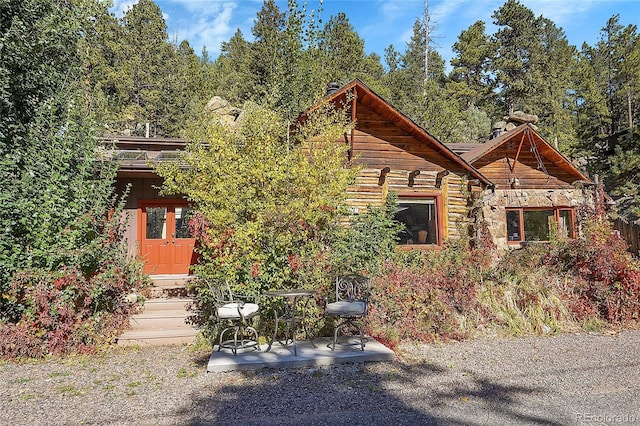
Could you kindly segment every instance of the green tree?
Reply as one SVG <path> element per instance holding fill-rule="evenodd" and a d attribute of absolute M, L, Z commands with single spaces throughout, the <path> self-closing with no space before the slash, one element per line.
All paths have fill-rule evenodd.
<path fill-rule="evenodd" d="M 107 341 L 125 324 L 132 305 L 125 301 L 125 295 L 143 281 L 139 264 L 126 256 L 126 248 L 122 240 L 120 215 L 122 205 L 112 190 L 116 165 L 96 157 L 96 126 L 87 76 L 86 38 L 94 36 L 98 30 L 96 16 L 104 10 L 102 4 L 89 0 L 70 2 L 11 2 L 8 8 L 0 11 L 8 29 L 2 35 L 0 62 L 2 78 L 11 81 L 15 72 L 26 80 L 2 88 L 3 120 L 0 126 L 3 134 L 0 164 L 0 334 L 0 356 L 40 356 L 88 350 Z M 20 64 L 14 62 L 17 57 L 23 59 Z"/>
<path fill-rule="evenodd" d="M 244 39 L 242 32 L 238 29 L 234 34 L 229 41 L 221 43 L 221 54 L 216 60 L 213 65 L 214 81 L 214 91 L 228 100 L 233 103 L 240 104 L 249 98 L 255 91 L 253 87 L 255 75 L 250 71 L 251 63 L 251 44 Z"/>
<path fill-rule="evenodd" d="M 311 255 L 323 247 L 329 229 L 339 223 L 348 184 L 353 180 L 355 171 L 343 168 L 347 149 L 343 144 L 335 143 L 346 130 L 346 118 L 337 111 L 323 116 L 313 113 L 298 132 L 289 133 L 287 121 L 281 115 L 247 102 L 238 127 L 227 127 L 208 116 L 191 131 L 186 154 L 182 160 L 189 168 L 174 164 L 159 166 L 158 173 L 166 179 L 162 191 L 167 194 L 185 194 L 202 217 L 204 225 L 199 235 L 202 246 L 203 262 L 195 271 L 206 276 L 254 286 L 263 291 L 270 286 L 281 287 L 294 280 L 295 270 L 290 263 L 293 257 Z"/>
<path fill-rule="evenodd" d="M 0 2 L 0 16 L 2 20 L 0 46 L 1 111 L 0 118 L 0 199 L 3 207 L 0 213 L 0 227 L 2 234 L 0 241 L 0 289 L 5 290 L 16 270 L 30 266 L 34 255 L 32 246 L 41 244 L 38 231 L 31 228 L 31 221 L 35 219 L 34 229 L 41 225 L 40 217 L 31 209 L 39 207 L 43 199 L 23 184 L 25 179 L 35 180 L 38 175 L 46 185 L 50 175 L 39 176 L 41 169 L 33 157 L 42 160 L 41 154 L 51 148 L 34 129 L 44 130 L 43 134 L 50 134 L 38 124 L 39 114 L 44 114 L 43 103 L 58 111 L 59 105 L 50 101 L 64 86 L 63 82 L 74 79 L 71 72 L 79 37 L 83 17 L 80 10 L 54 1 Z M 52 155 L 45 165 L 59 156 Z M 41 237 L 49 238 L 45 231 Z M 44 249 L 47 241 L 42 241 Z"/>
<path fill-rule="evenodd" d="M 363 77 L 363 68 L 366 58 L 366 54 L 364 48 L 364 42 L 355 30 L 344 13 L 339 13 L 336 17 L 332 16 L 325 26 L 320 36 L 319 45 L 323 80 L 327 83 L 335 81 L 345 83 L 354 79 Z"/>
<path fill-rule="evenodd" d="M 443 142 L 461 142 L 462 135 L 458 129 L 458 124 L 463 120 L 463 116 L 460 101 L 452 92 L 447 90 L 447 80 L 444 70 L 444 59 L 433 49 L 429 49 L 429 78 L 425 80 L 426 34 L 424 30 L 424 21 L 416 20 L 413 27 L 413 34 L 403 54 L 399 54 L 392 46 L 386 49 L 386 61 L 389 67 L 389 71 L 384 78 L 387 88 L 389 99 L 393 104 L 420 125 Z"/>
<path fill-rule="evenodd" d="M 17 149 L 26 135 L 42 101 L 52 96 L 59 87 L 59 83 L 70 78 L 68 73 L 69 65 L 76 62 L 75 49 L 79 39 L 79 22 L 83 9 L 75 6 L 73 2 L 61 2 L 54 0 L 27 0 L 23 1 L 0 1 L 0 159 Z"/>
<path fill-rule="evenodd" d="M 524 6 L 516 0 L 509 0 L 492 15 L 495 23 L 499 28 L 493 37 L 495 57 L 490 70 L 495 73 L 504 112 L 510 113 L 517 109 L 525 109 L 532 106 L 526 104 L 529 94 L 534 88 L 533 73 L 534 61 L 532 49 L 536 42 L 536 18 L 532 11 Z"/>
<path fill-rule="evenodd" d="M 627 132 L 609 138 L 609 143 L 610 150 L 605 164 L 608 168 L 603 176 L 606 188 L 616 199 L 618 213 L 627 220 L 636 221 L 640 218 L 640 127 L 636 126 Z"/>
<path fill-rule="evenodd" d="M 186 128 L 189 121 L 196 116 L 213 94 L 214 90 L 214 83 L 208 73 L 211 65 L 204 60 L 199 59 L 187 41 L 183 40 L 179 45 L 174 48 L 165 65 L 168 71 L 165 78 L 161 95 L 159 126 L 164 129 L 167 136 L 180 136 Z"/>
<path fill-rule="evenodd" d="M 324 95 L 327 83 L 335 81 L 345 83 L 355 78 L 360 78 L 375 87 L 379 87 L 384 71 L 377 54 L 365 55 L 364 42 L 355 31 L 344 14 L 333 17 L 320 29 L 319 11 L 307 11 L 306 4 L 301 7 L 293 0 L 288 1 L 287 10 L 281 10 L 273 0 L 265 0 L 252 29 L 254 42 L 246 41 L 239 30 L 230 40 L 222 45 L 222 55 L 215 61 L 216 82 L 215 89 L 218 94 L 238 104 L 248 100 L 267 106 L 280 112 L 290 121 Z"/>
<path fill-rule="evenodd" d="M 619 16 L 615 15 L 609 19 L 601 31 L 601 39 L 593 46 L 583 45 L 577 70 L 576 108 L 578 121 L 577 135 L 579 139 L 572 146 L 572 155 L 586 159 L 586 166 L 592 175 L 598 174 L 610 195 L 618 199 L 618 213 L 629 219 L 636 219 L 640 214 L 640 205 L 638 171 L 639 162 L 637 121 L 639 116 L 637 105 L 640 69 L 638 62 L 640 47 L 636 25 L 624 27 L 619 24 Z"/>
<path fill-rule="evenodd" d="M 121 42 L 119 59 L 117 65 L 120 90 L 125 97 L 125 102 L 120 117 L 122 124 L 140 134 L 144 134 L 146 125 L 150 125 L 150 135 L 165 136 L 169 135 L 169 130 L 163 127 L 160 121 L 163 119 L 163 93 L 166 88 L 169 70 L 167 66 L 172 56 L 172 46 L 168 43 L 167 27 L 159 7 L 151 0 L 141 0 L 129 9 L 122 18 L 123 36 Z"/>
<path fill-rule="evenodd" d="M 574 89 L 571 71 L 575 68 L 575 48 L 569 45 L 563 30 L 555 26 L 553 22 L 542 16 L 536 17 L 532 11 L 516 0 L 508 0 L 492 16 L 499 29 L 493 36 L 495 55 L 490 68 L 495 73 L 500 102 L 504 113 L 512 113 L 515 109 L 536 114 L 541 118 L 539 125 L 541 133 L 559 145 L 567 145 L 572 142 L 574 124 L 569 107 L 572 101 L 570 96 Z"/>
<path fill-rule="evenodd" d="M 571 108 L 575 91 L 574 71 L 577 65 L 577 51 L 575 47 L 569 44 L 564 31 L 547 18 L 539 17 L 537 36 L 538 43 L 532 49 L 536 65 L 533 69 L 535 88 L 531 93 L 530 102 L 536 113 L 540 118 L 539 128 L 542 133 L 562 151 L 566 151 L 573 142 L 575 135 L 575 120 L 574 113 Z"/>
<path fill-rule="evenodd" d="M 78 57 L 81 62 L 84 96 L 84 108 L 95 120 L 108 126 L 112 123 L 117 122 L 125 100 L 122 93 L 118 65 L 120 54 L 120 46 L 123 30 L 118 21 L 107 9 L 108 5 L 103 2 L 91 3 L 93 25 L 87 27 L 79 40 Z M 108 132 L 114 132 L 117 130 L 109 127 Z"/>
<path fill-rule="evenodd" d="M 493 47 L 489 38 L 485 33 L 485 22 L 477 21 L 459 35 L 458 40 L 453 46 L 453 50 L 456 55 L 451 61 L 452 69 L 450 76 L 451 87 L 455 92 L 457 97 L 461 99 L 467 107 L 476 106 L 491 111 L 495 104 L 493 92 L 495 86 L 489 71 L 489 65 L 493 55 Z"/>
<path fill-rule="evenodd" d="M 586 47 L 583 51 L 582 57 L 593 67 L 600 96 L 604 97 L 608 113 L 603 119 L 608 125 L 606 129 L 602 129 L 606 134 L 611 135 L 633 126 L 634 119 L 640 114 L 635 106 L 638 96 L 640 64 L 638 59 L 640 48 L 638 41 L 637 27 L 633 24 L 625 27 L 619 24 L 619 16 L 615 15 L 608 20 L 605 26 L 601 30 L 601 37 L 595 47 Z"/>

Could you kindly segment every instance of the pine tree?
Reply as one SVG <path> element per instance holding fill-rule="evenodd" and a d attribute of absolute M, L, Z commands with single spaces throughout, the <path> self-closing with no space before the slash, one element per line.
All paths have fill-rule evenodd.
<path fill-rule="evenodd" d="M 473 105 L 491 110 L 495 104 L 493 96 L 494 83 L 488 70 L 490 62 L 493 56 L 493 47 L 488 37 L 485 33 L 485 22 L 477 21 L 459 35 L 458 40 L 453 46 L 453 50 L 456 55 L 451 61 L 453 69 L 449 77 L 454 85 L 458 97 L 463 99 L 468 108 Z"/>
<path fill-rule="evenodd" d="M 340 13 L 335 17 L 331 17 L 325 26 L 321 34 L 319 44 L 322 73 L 326 83 L 335 81 L 345 83 L 355 78 L 362 77 L 362 73 L 366 55 L 364 48 L 364 42 L 357 33 L 344 13 Z"/>
<path fill-rule="evenodd" d="M 429 50 L 429 78 L 425 80 L 426 35 L 423 21 L 417 19 L 413 27 L 413 34 L 403 54 L 399 54 L 392 46 L 386 49 L 386 59 L 390 71 L 384 76 L 389 96 L 389 101 L 406 114 L 417 123 L 444 142 L 458 142 L 462 136 L 458 130 L 458 124 L 462 118 L 460 106 L 456 98 L 447 93 L 446 88 L 447 81 L 444 70 L 444 59 L 434 50 Z"/>
<path fill-rule="evenodd" d="M 500 28 L 493 36 L 495 57 L 491 65 L 491 71 L 495 73 L 504 113 L 510 113 L 518 109 L 527 110 L 533 106 L 528 103 L 530 94 L 534 89 L 534 76 L 533 69 L 535 65 L 532 50 L 536 44 L 536 24 L 537 20 L 531 11 L 516 0 L 509 0 L 492 15 L 495 24 Z"/>
<path fill-rule="evenodd" d="M 638 62 L 640 45 L 636 25 L 624 27 L 619 24 L 619 16 L 615 15 L 609 19 L 601 31 L 601 37 L 594 47 L 583 45 L 578 68 L 577 104 L 579 141 L 571 147 L 576 155 L 589 160 L 586 165 L 591 174 L 598 174 L 603 182 L 608 193 L 618 200 L 618 214 L 633 220 L 640 217 L 640 136 L 636 122 L 640 117 L 636 103 L 639 96 L 640 67 Z"/>
<path fill-rule="evenodd" d="M 124 123 L 135 132 L 142 135 L 146 133 L 145 125 L 150 125 L 150 135 L 157 136 L 164 136 L 169 134 L 169 130 L 162 127 L 160 122 L 163 112 L 163 92 L 169 72 L 167 68 L 172 52 L 171 46 L 168 42 L 167 27 L 159 7 L 151 0 L 141 0 L 129 9 L 122 19 L 123 35 L 118 66 L 119 71 L 118 75 L 121 80 L 121 89 L 126 95 L 127 101 L 121 116 Z"/>
<path fill-rule="evenodd" d="M 543 16 L 536 17 L 531 11 L 516 0 L 507 0 L 507 2 L 493 14 L 494 23 L 500 27 L 493 37 L 495 55 L 490 68 L 495 73 L 499 92 L 499 99 L 502 105 L 504 114 L 519 110 L 535 114 L 540 117 L 539 127 L 542 134 L 563 149 L 572 142 L 575 124 L 569 108 L 573 86 L 572 71 L 575 67 L 575 48 L 569 44 L 563 30 Z"/>
<path fill-rule="evenodd" d="M 239 104 L 252 97 L 255 91 L 254 85 L 257 78 L 255 74 L 251 72 L 251 44 L 245 40 L 242 32 L 238 29 L 228 41 L 222 43 L 220 55 L 213 64 L 213 83 L 215 93 L 233 103 Z"/>

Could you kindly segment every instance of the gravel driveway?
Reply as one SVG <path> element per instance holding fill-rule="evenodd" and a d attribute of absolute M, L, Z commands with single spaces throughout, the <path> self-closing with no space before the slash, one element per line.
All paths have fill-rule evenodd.
<path fill-rule="evenodd" d="M 305 424 L 338 424 L 397 425 L 406 424 L 499 425 L 640 424 L 640 331 L 627 331 L 616 335 L 572 334 L 549 337 L 480 340 L 439 345 L 406 345 L 399 349 L 399 361 L 384 363 L 347 364 L 328 367 L 281 370 L 266 369 L 255 372 L 205 373 L 208 354 L 178 347 L 114 350 L 104 355 L 15 364 L 0 363 L 0 425 L 64 425 L 88 424 L 147 425 L 254 424 L 258 425 Z"/>

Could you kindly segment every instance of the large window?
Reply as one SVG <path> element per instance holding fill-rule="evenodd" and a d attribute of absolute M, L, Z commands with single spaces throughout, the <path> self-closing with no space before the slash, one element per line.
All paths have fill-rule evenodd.
<path fill-rule="evenodd" d="M 400 236 L 399 244 L 409 245 L 422 244 L 438 244 L 438 226 L 437 201 L 435 197 L 430 198 L 408 199 L 401 198 L 398 203 L 394 219 L 404 224 L 405 228 Z"/>
<path fill-rule="evenodd" d="M 520 242 L 549 241 L 553 230 L 557 230 L 557 235 L 562 238 L 574 238 L 574 223 L 573 210 L 566 208 L 550 208 L 546 209 L 542 208 L 521 208 L 517 209 L 507 209 L 506 213 L 507 227 L 507 235 L 508 241 L 513 243 Z"/>

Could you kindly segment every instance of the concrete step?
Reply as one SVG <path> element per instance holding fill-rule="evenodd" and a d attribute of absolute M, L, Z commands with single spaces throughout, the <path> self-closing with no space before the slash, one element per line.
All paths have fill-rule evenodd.
<path fill-rule="evenodd" d="M 131 318 L 129 329 L 132 330 L 166 330 L 192 328 L 192 326 L 186 322 L 187 314 L 183 312 L 183 313 L 166 314 L 159 312 L 158 313 L 150 314 L 137 315 Z"/>
<path fill-rule="evenodd" d="M 189 280 L 193 279 L 193 276 L 189 275 L 150 275 L 150 277 L 152 284 L 150 291 L 151 297 L 155 298 L 170 297 L 182 297 L 189 296 L 190 291 L 186 287 Z"/>
<path fill-rule="evenodd" d="M 118 337 L 118 345 L 131 345 L 150 346 L 173 345 L 180 345 L 193 343 L 198 330 L 192 328 L 190 329 L 156 330 L 130 330 Z"/>
<path fill-rule="evenodd" d="M 118 345 L 161 345 L 184 344 L 192 343 L 198 331 L 195 327 L 185 321 L 189 314 L 187 309 L 194 299 L 188 298 L 163 298 L 146 300 L 140 313 L 131 317 L 128 330 L 118 338 Z"/>
<path fill-rule="evenodd" d="M 190 275 L 150 275 L 153 286 L 160 288 L 184 288 L 189 280 L 194 277 Z"/>
<path fill-rule="evenodd" d="M 151 299 L 147 299 L 144 303 L 143 308 L 140 314 L 153 312 L 164 311 L 182 311 L 187 312 L 188 307 L 192 303 L 194 299 L 190 298 L 153 298 Z"/>

